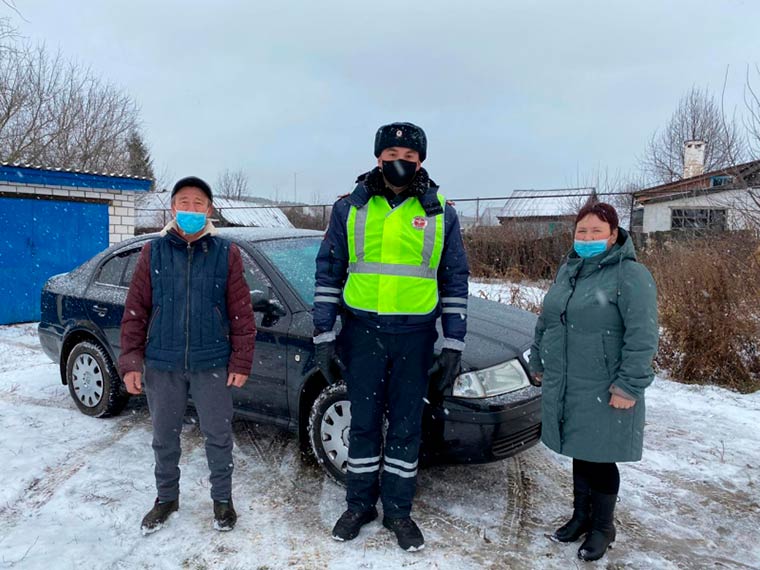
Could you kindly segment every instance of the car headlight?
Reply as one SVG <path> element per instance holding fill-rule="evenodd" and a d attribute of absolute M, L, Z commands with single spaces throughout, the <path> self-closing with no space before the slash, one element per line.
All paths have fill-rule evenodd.
<path fill-rule="evenodd" d="M 485 369 L 461 374 L 455 381 L 452 391 L 452 396 L 464 398 L 483 398 L 508 393 L 529 386 L 528 377 L 523 367 L 516 358 L 507 362 Z"/>

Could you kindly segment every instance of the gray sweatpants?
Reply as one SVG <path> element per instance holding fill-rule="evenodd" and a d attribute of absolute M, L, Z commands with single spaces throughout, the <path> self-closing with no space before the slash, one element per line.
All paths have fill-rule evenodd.
<path fill-rule="evenodd" d="M 232 451 L 233 447 L 232 428 L 233 405 L 231 390 L 227 385 L 227 371 L 223 368 L 193 372 L 186 371 L 166 372 L 148 368 L 145 372 L 143 382 L 153 427 L 153 447 L 155 458 L 155 474 L 158 500 L 163 501 L 177 500 L 179 493 L 180 470 L 178 465 L 181 453 L 180 436 L 189 395 L 193 401 L 199 417 L 201 431 L 205 437 L 205 446 L 210 475 L 212 500 L 229 500 L 231 496 L 231 480 L 233 469 Z"/>

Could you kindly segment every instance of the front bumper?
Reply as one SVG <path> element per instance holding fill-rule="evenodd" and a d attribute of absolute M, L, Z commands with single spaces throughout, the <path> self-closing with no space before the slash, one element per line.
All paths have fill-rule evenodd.
<path fill-rule="evenodd" d="M 467 400 L 458 398 L 446 398 L 442 403 L 426 406 L 423 422 L 423 443 L 421 453 L 425 463 L 486 463 L 510 457 L 533 446 L 541 439 L 541 390 L 533 387 L 528 387 L 508 395 L 489 398 Z"/>

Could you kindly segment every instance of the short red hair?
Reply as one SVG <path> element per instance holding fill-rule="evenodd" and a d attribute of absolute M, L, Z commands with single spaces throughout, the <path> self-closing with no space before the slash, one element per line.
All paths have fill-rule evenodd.
<path fill-rule="evenodd" d="M 610 230 L 613 231 L 619 227 L 619 220 L 618 215 L 614 207 L 609 204 L 601 202 L 591 202 L 583 206 L 578 213 L 575 222 L 575 226 L 584 218 L 588 215 L 592 214 L 610 225 Z"/>

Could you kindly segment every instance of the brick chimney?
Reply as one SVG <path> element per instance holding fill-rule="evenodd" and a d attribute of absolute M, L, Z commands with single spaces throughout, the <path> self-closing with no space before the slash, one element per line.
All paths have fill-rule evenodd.
<path fill-rule="evenodd" d="M 688 178 L 700 175 L 704 173 L 705 141 L 699 140 L 692 140 L 684 142 L 684 169 L 683 178 Z"/>

